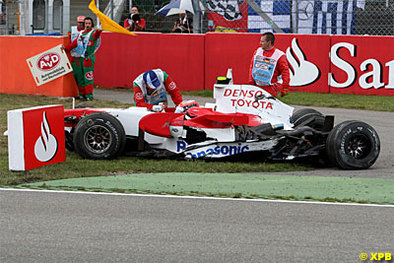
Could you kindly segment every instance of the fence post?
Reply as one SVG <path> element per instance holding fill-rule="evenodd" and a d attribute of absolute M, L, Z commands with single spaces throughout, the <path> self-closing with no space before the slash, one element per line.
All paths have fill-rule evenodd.
<path fill-rule="evenodd" d="M 111 7 L 110 16 L 113 21 L 113 8 L 114 10 L 113 0 L 110 0 L 110 5 Z"/>
<path fill-rule="evenodd" d="M 9 33 L 9 18 L 8 9 L 8 5 L 5 5 L 6 13 L 6 35 L 10 34 Z"/>
<path fill-rule="evenodd" d="M 199 0 L 192 0 L 192 4 L 194 12 L 193 21 L 193 32 L 196 33 L 201 33 L 200 27 L 200 23 L 201 11 L 199 4 Z"/>

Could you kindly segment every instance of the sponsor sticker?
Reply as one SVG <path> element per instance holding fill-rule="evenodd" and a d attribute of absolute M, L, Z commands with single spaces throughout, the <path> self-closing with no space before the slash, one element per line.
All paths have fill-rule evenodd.
<path fill-rule="evenodd" d="M 261 91 L 256 90 L 252 89 L 245 89 L 245 90 L 228 87 L 224 90 L 223 97 L 228 99 L 226 100 L 230 102 L 230 103 L 232 107 L 241 107 L 248 108 L 252 107 L 256 109 L 273 110 L 274 110 L 273 104 L 269 101 L 263 100 L 258 100 L 260 101 L 255 100 L 255 97 L 258 96 L 262 95 L 264 93 Z"/>
<path fill-rule="evenodd" d="M 58 64 L 60 60 L 60 56 L 56 53 L 46 53 L 40 57 L 37 62 L 37 68 L 43 71 L 48 71 L 56 67 Z"/>
<path fill-rule="evenodd" d="M 215 158 L 219 158 L 223 157 L 236 155 L 241 154 L 245 152 L 256 151 L 264 151 L 272 149 L 278 142 L 277 140 L 273 140 L 253 142 L 237 142 L 221 143 L 217 143 L 206 145 L 194 145 L 190 148 L 188 148 L 188 144 L 183 140 L 179 140 L 177 143 L 176 153 L 184 153 L 186 159 L 205 158 L 203 157 Z"/>
<path fill-rule="evenodd" d="M 135 96 L 136 100 L 140 100 L 143 99 L 143 94 L 140 92 L 136 93 Z"/>
<path fill-rule="evenodd" d="M 168 90 L 173 90 L 177 87 L 176 86 L 175 82 L 172 82 L 170 83 L 168 88 L 170 89 Z"/>
<path fill-rule="evenodd" d="M 93 76 L 93 71 L 89 71 L 91 72 L 88 72 L 85 74 L 85 78 L 88 80 L 92 80 L 94 75 Z"/>
<path fill-rule="evenodd" d="M 38 87 L 39 86 L 46 83 L 72 72 L 72 68 L 65 51 L 61 49 L 61 45 L 58 46 L 43 52 L 26 60 L 26 61 L 36 83 Z"/>
<path fill-rule="evenodd" d="M 188 151 L 185 152 L 187 158 L 199 158 L 208 156 L 211 157 L 221 157 L 234 155 L 242 153 L 249 150 L 249 146 L 245 144 L 237 143 L 232 143 L 228 144 L 217 144 L 203 147 Z M 177 144 L 177 152 L 183 152 L 185 151 L 187 146 L 186 142 L 182 141 L 178 141 Z"/>

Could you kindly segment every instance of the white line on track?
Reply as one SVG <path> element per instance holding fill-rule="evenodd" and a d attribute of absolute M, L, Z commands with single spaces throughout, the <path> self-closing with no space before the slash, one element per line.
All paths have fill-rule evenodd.
<path fill-rule="evenodd" d="M 394 205 L 367 204 L 355 203 L 338 203 L 328 202 L 306 201 L 302 201 L 280 200 L 258 199 L 253 199 L 231 198 L 210 197 L 188 196 L 162 195 L 146 194 L 118 193 L 96 192 L 74 191 L 66 191 L 50 190 L 28 189 L 6 188 L 0 188 L 0 191 L 9 191 L 32 192 L 57 193 L 62 194 L 75 194 L 98 195 L 123 196 L 145 197 L 164 198 L 196 199 L 220 200 L 231 201 L 259 202 L 282 203 L 308 204 L 329 205 L 361 206 L 374 207 L 383 207 L 394 208 Z"/>

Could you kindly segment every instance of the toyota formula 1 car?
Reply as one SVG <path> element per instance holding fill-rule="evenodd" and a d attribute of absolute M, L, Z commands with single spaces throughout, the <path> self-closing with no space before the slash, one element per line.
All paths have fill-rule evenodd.
<path fill-rule="evenodd" d="M 166 108 L 164 112 L 153 112 L 141 107 L 133 107 L 122 109 L 102 108 L 104 109 L 82 108 L 65 110 L 66 146 L 69 150 L 75 150 L 82 158 L 97 159 L 110 159 L 126 152 L 131 152 L 141 156 L 173 157 L 183 159 L 215 159 L 232 157 L 236 159 L 246 156 L 261 160 L 282 161 L 321 158 L 343 169 L 366 169 L 375 163 L 380 151 L 380 142 L 377 132 L 367 123 L 353 120 L 342 122 L 334 127 L 334 117 L 324 115 L 316 110 L 307 108 L 294 111 L 293 107 L 285 104 L 260 88 L 249 85 L 215 84 L 214 89 L 215 103 L 207 104 L 203 107 L 177 108 Z"/>

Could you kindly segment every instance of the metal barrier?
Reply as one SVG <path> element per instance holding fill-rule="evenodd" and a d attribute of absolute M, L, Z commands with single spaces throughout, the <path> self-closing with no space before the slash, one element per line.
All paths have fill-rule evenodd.
<path fill-rule="evenodd" d="M 394 0 L 202 0 L 205 10 L 202 14 L 199 23 L 201 27 L 201 33 L 212 32 L 264 32 L 269 31 L 300 34 L 358 35 L 394 35 Z M 141 17 L 146 20 L 146 31 L 170 33 L 178 16 L 174 15 L 170 16 L 154 15 L 158 10 L 170 2 L 169 0 L 96 0 L 99 9 L 121 25 L 129 15 L 130 5 L 138 7 Z M 2 4 L 2 13 L 0 23 L 0 34 L 18 34 L 20 10 L 18 8 L 18 3 L 28 0 L 2 0 L 7 3 Z M 87 7 L 90 1 L 74 0 L 70 7 L 70 25 L 74 25 L 77 15 L 94 16 Z M 189 18 L 193 17 L 192 13 L 188 14 Z M 49 31 L 43 33 L 53 33 Z"/>

